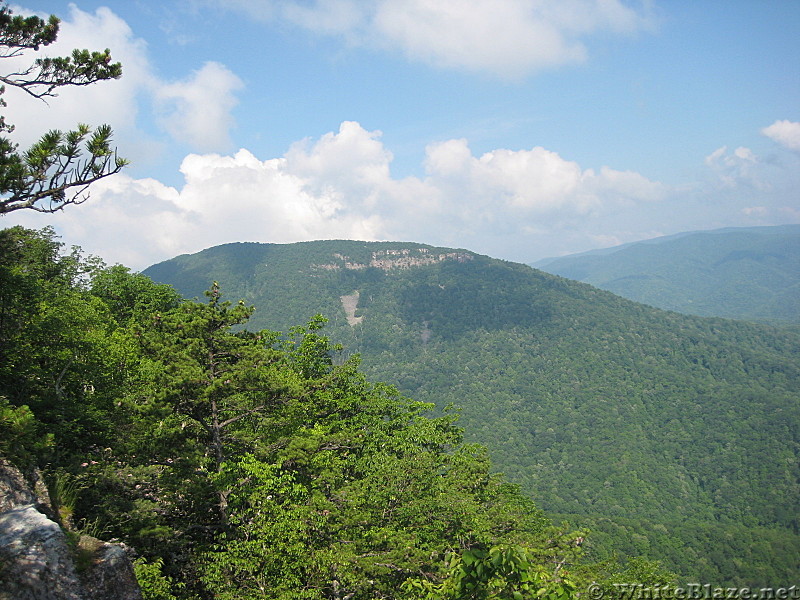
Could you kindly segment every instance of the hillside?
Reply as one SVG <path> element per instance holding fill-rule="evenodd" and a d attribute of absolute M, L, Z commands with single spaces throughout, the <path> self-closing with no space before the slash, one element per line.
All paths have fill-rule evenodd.
<path fill-rule="evenodd" d="M 607 249 L 539 261 L 532 265 L 548 272 L 587 283 L 633 300 L 668 310 L 703 316 L 713 316 L 776 323 L 800 323 L 800 224 L 769 227 L 732 228 L 662 237 Z"/>
<path fill-rule="evenodd" d="M 393 600 L 436 600 L 495 597 L 576 600 L 589 586 L 612 598 L 615 581 L 633 581 L 656 587 L 676 578 L 652 560 L 595 561 L 584 553 L 586 530 L 554 522 L 516 485 L 493 470 L 485 445 L 467 443 L 451 415 L 436 415 L 432 405 L 401 396 L 395 386 L 367 380 L 355 356 L 341 362 L 319 316 L 285 334 L 244 330 L 254 307 L 225 300 L 215 283 L 201 302 L 186 301 L 173 289 L 119 265 L 107 267 L 73 246 L 67 253 L 51 227 L 36 231 L 14 226 L 0 233 L 0 598 L 134 598 L 148 600 Z M 383 266 L 410 264 L 403 256 L 379 259 Z M 414 265 L 440 260 L 414 257 Z"/>
<path fill-rule="evenodd" d="M 530 493 L 541 508 L 595 529 L 593 551 L 601 557 L 616 550 L 660 559 L 692 581 L 742 585 L 789 585 L 800 576 L 800 392 L 800 337 L 793 332 L 756 324 L 685 316 L 646 307 L 593 287 L 467 251 L 412 244 L 327 241 L 282 245 L 246 243 L 230 244 L 169 260 L 144 271 L 155 280 L 173 285 L 186 297 L 198 297 L 216 279 L 229 299 L 242 299 L 258 307 L 249 327 L 285 330 L 319 312 L 330 318 L 328 333 L 350 353 L 359 352 L 370 378 L 394 383 L 417 400 L 458 407 L 467 438 L 487 445 L 497 466 Z"/>

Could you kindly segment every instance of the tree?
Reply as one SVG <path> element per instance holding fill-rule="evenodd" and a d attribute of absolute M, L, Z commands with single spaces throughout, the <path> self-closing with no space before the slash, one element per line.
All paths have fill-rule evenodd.
<path fill-rule="evenodd" d="M 297 386 L 297 375 L 283 367 L 280 353 L 266 345 L 269 334 L 254 334 L 246 331 L 232 332 L 231 328 L 240 326 L 248 320 L 253 310 L 241 301 L 235 305 L 221 301 L 221 292 L 216 281 L 206 293 L 209 300 L 206 304 L 187 302 L 164 314 L 156 313 L 148 324 L 137 333 L 143 354 L 150 363 L 154 387 L 144 386 L 130 399 L 140 407 L 151 405 L 156 413 L 167 409 L 181 429 L 179 437 L 201 449 L 203 456 L 195 470 L 205 473 L 219 473 L 228 456 L 249 448 L 247 435 L 235 430 L 242 427 L 247 429 L 251 421 L 285 402 L 284 396 Z M 223 528 L 227 520 L 227 490 L 220 490 L 217 495 L 217 518 L 214 527 Z M 186 448 L 180 453 L 185 463 L 190 452 Z M 147 440 L 152 440 L 154 434 L 146 431 Z"/>
<path fill-rule="evenodd" d="M 93 131 L 88 125 L 80 124 L 72 131 L 51 130 L 28 150 L 19 153 L 17 144 L 1 134 L 13 131 L 14 127 L 0 115 L 0 215 L 23 209 L 52 213 L 70 204 L 79 204 L 88 199 L 87 188 L 91 183 L 120 171 L 128 162 L 111 147 L 112 128 L 102 124 Z M 0 108 L 7 105 L 2 96 L 7 86 L 13 86 L 40 100 L 57 95 L 56 89 L 66 86 L 85 86 L 99 81 L 119 78 L 122 73 L 121 63 L 111 63 L 110 49 L 102 52 L 75 49 L 69 57 L 37 58 L 30 66 L 0 76 Z M 52 14 L 47 21 L 37 17 L 14 16 L 6 4 L 0 5 L 0 58 L 17 58 L 31 51 L 36 52 L 58 39 L 59 19 Z"/>
<path fill-rule="evenodd" d="M 117 265 L 96 271 L 92 275 L 90 292 L 105 302 L 119 325 L 146 321 L 155 313 L 168 311 L 178 307 L 182 300 L 180 294 L 170 286 L 153 282 L 150 278 L 140 273 L 135 273 L 123 265 Z"/>
<path fill-rule="evenodd" d="M 561 568 L 568 558 L 561 558 L 552 570 L 542 565 L 541 550 L 514 545 L 493 547 L 488 550 L 472 549 L 451 556 L 447 576 L 441 583 L 434 583 L 424 578 L 407 580 L 403 586 L 411 598 L 422 600 L 520 600 L 536 598 L 543 600 L 570 600 L 576 597 L 576 586 Z M 583 538 L 553 544 L 553 548 L 573 556 Z"/>
<path fill-rule="evenodd" d="M 523 545 L 536 564 L 538 574 L 552 564 L 564 565 L 546 517 L 512 485 L 505 483 L 501 476 L 491 474 L 484 448 L 464 444 L 451 416 L 428 418 L 431 405 L 402 398 L 393 386 L 369 383 L 358 371 L 356 357 L 338 366 L 328 360 L 334 347 L 318 331 L 317 319 L 306 328 L 294 328 L 294 337 L 284 346 L 290 357 L 289 365 L 305 382 L 298 402 L 289 402 L 261 421 L 259 456 L 249 454 L 226 461 L 215 482 L 229 494 L 229 525 L 205 555 L 200 576 L 216 599 L 243 599 L 270 597 L 283 600 L 396 598 L 404 580 L 421 577 L 418 587 L 408 589 L 422 593 L 448 575 L 445 555 L 507 543 Z M 539 588 L 546 589 L 554 600 L 562 582 L 542 575 Z M 510 582 L 514 577 L 510 564 L 502 576 Z"/>
<path fill-rule="evenodd" d="M 108 443 L 113 427 L 113 402 L 126 388 L 132 343 L 123 329 L 119 328 L 106 301 L 89 290 L 90 278 L 100 271 L 102 263 L 95 257 L 84 257 L 78 247 L 66 252 L 51 227 L 36 231 L 17 226 L 0 231 L 0 393 L 15 410 L 14 422 L 26 416 L 29 409 L 36 421 L 33 430 L 42 436 L 42 442 L 52 435 L 54 444 L 45 443 L 55 452 L 53 456 L 38 455 L 40 464 L 63 465 L 90 447 Z M 30 446 L 30 439 L 22 445 Z"/>

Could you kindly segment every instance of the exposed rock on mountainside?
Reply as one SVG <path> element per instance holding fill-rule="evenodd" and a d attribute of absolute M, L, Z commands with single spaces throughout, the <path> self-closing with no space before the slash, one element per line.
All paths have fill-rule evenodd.
<path fill-rule="evenodd" d="M 473 254 L 466 252 L 457 251 L 449 252 L 431 252 L 428 248 L 422 247 L 408 248 L 381 250 L 373 252 L 371 258 L 368 262 L 357 262 L 350 257 L 339 253 L 333 253 L 334 262 L 322 264 L 312 265 L 313 268 L 329 270 L 345 269 L 350 270 L 362 270 L 371 267 L 389 271 L 393 269 L 405 269 L 435 264 L 448 260 L 452 260 L 463 263 L 473 259 Z"/>
<path fill-rule="evenodd" d="M 350 326 L 354 326 L 361 323 L 363 320 L 363 316 L 355 316 L 355 312 L 357 308 L 360 295 L 360 293 L 356 290 L 353 294 L 343 295 L 340 298 L 347 317 L 347 321 Z"/>
<path fill-rule="evenodd" d="M 0 600 L 140 600 L 142 596 L 134 575 L 132 565 L 122 545 L 106 543 L 87 536 L 81 536 L 77 544 L 70 544 L 67 536 L 58 524 L 49 517 L 54 514 L 46 490 L 37 475 L 32 486 L 18 469 L 0 458 Z"/>

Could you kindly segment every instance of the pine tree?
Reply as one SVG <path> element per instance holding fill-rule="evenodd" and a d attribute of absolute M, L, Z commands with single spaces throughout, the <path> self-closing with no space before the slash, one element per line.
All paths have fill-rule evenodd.
<path fill-rule="evenodd" d="M 128 163 L 111 148 L 112 128 L 102 124 L 93 131 L 88 125 L 80 124 L 72 131 L 51 130 L 28 150 L 19 152 L 18 145 L 2 134 L 12 132 L 14 127 L 0 114 L 0 215 L 23 209 L 52 213 L 70 204 L 79 204 L 88 198 L 86 191 L 90 184 L 118 172 Z M 0 75 L 0 96 L 4 93 L 7 86 L 13 86 L 40 100 L 57 95 L 57 89 L 67 86 L 85 86 L 104 80 L 120 78 L 122 71 L 121 63 L 113 63 L 108 49 L 101 52 L 75 49 L 69 57 L 38 57 L 28 68 Z M 59 19 L 52 15 L 47 21 L 35 16 L 15 16 L 4 2 L 0 7 L 0 58 L 16 58 L 30 52 L 37 52 L 56 41 L 59 30 Z M 7 103 L 0 97 L 0 108 Z"/>

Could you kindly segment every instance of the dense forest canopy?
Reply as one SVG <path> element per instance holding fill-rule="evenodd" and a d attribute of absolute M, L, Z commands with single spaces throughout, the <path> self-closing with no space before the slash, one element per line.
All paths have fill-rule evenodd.
<path fill-rule="evenodd" d="M 185 297 L 198 297 L 209 281 L 218 279 L 230 293 L 258 307 L 251 321 L 256 327 L 284 328 L 304 315 L 320 312 L 329 317 L 328 332 L 349 351 L 361 353 L 363 369 L 371 378 L 397 384 L 403 393 L 440 407 L 457 406 L 467 440 L 487 444 L 495 466 L 547 511 L 591 529 L 590 548 L 597 556 L 644 555 L 657 558 L 686 577 L 748 586 L 796 580 L 800 549 L 798 530 L 800 407 L 798 401 L 800 340 L 793 330 L 748 323 L 690 317 L 649 308 L 592 287 L 466 251 L 412 244 L 329 241 L 295 244 L 229 244 L 167 261 L 144 271 L 158 281 L 172 283 Z M 342 297 L 356 302 L 351 321 Z"/>
<path fill-rule="evenodd" d="M 44 469 L 64 527 L 126 541 L 140 555 L 136 567 L 147 598 L 498 598 L 539 597 L 566 599 L 594 580 L 611 592 L 615 581 L 668 582 L 670 574 L 643 560 L 592 562 L 583 557 L 585 532 L 553 523 L 518 487 L 493 472 L 484 446 L 464 443 L 454 415 L 432 416 L 430 405 L 404 397 L 393 386 L 367 381 L 355 356 L 345 358 L 323 333 L 324 319 L 318 316 L 286 332 L 242 329 L 254 310 L 242 302 L 227 302 L 218 283 L 212 284 L 202 302 L 184 301 L 173 289 L 120 266 L 109 267 L 75 249 L 66 253 L 51 229 L 36 231 L 15 227 L 0 232 L 0 453 L 22 467 Z"/>
<path fill-rule="evenodd" d="M 800 324 L 800 224 L 776 226 L 746 227 L 694 232 L 661 237 L 607 249 L 539 261 L 533 265 L 548 272 L 585 282 L 633 300 L 661 308 L 694 315 L 723 317 L 787 325 Z"/>

